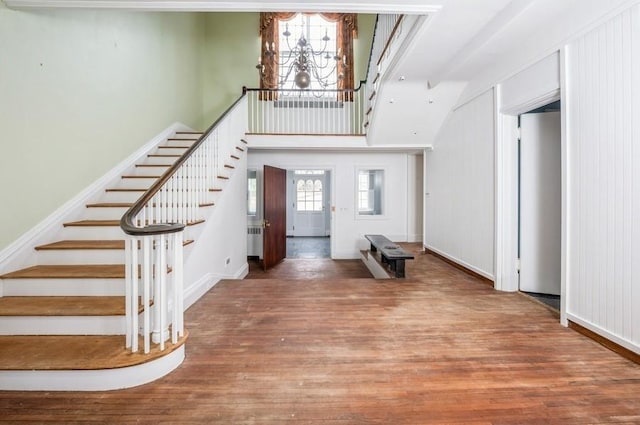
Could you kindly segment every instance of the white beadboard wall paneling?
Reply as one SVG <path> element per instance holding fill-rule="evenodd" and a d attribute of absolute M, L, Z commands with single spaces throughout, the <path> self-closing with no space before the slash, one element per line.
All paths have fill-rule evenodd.
<path fill-rule="evenodd" d="M 567 120 L 570 137 L 568 144 L 570 162 L 568 172 L 570 191 L 568 208 L 569 246 L 568 262 L 570 281 L 567 286 L 567 318 L 611 339 L 640 354 L 640 262 L 637 257 L 640 249 L 640 138 L 640 6 L 636 5 L 570 44 L 568 48 L 568 103 L 571 108 Z"/>
<path fill-rule="evenodd" d="M 425 245 L 431 249 L 469 265 L 480 273 L 492 279 L 494 275 L 494 132 L 494 90 L 492 89 L 452 112 L 435 142 L 433 151 L 426 152 L 425 184 Z"/>

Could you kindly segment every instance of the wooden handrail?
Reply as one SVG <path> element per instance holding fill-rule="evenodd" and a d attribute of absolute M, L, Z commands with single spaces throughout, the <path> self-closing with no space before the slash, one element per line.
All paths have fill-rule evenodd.
<path fill-rule="evenodd" d="M 380 65 L 391 43 L 391 42 L 395 35 L 405 15 L 400 15 L 394 26 L 390 35 L 385 44 L 385 45 L 377 62 L 377 65 Z"/>
<path fill-rule="evenodd" d="M 264 92 L 281 92 L 308 93 L 319 92 L 342 93 L 354 93 L 359 91 L 366 86 L 367 80 L 360 80 L 357 88 L 353 89 L 316 89 L 318 90 L 310 89 L 295 89 L 261 88 L 243 88 L 243 90 L 253 92 L 257 91 Z"/>
<path fill-rule="evenodd" d="M 366 77 L 369 78 L 369 74 L 371 66 L 373 59 L 374 48 L 375 42 L 380 16 L 381 15 L 377 14 L 374 26 L 373 34 L 373 38 L 372 38 L 368 61 L 367 64 Z"/>
<path fill-rule="evenodd" d="M 205 141 L 211 133 L 240 102 L 246 95 L 247 89 L 243 88 L 242 94 L 198 139 L 192 146 L 188 148 L 180 158 L 166 171 L 160 177 L 129 209 L 122 217 L 120 221 L 120 226 L 126 234 L 136 236 L 144 236 L 175 233 L 181 231 L 185 228 L 185 224 L 179 223 L 163 223 L 151 224 L 144 227 L 135 227 L 134 221 L 139 212 L 145 207 L 160 190 L 164 185 Z"/>

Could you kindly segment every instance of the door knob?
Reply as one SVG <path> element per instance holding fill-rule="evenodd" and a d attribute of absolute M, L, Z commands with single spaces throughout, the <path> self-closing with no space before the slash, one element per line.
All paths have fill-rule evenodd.
<path fill-rule="evenodd" d="M 270 222 L 267 220 L 263 220 L 263 227 L 270 227 Z"/>

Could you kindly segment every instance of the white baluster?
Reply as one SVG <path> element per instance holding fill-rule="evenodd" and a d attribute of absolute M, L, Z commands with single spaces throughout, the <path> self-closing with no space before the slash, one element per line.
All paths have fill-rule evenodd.
<path fill-rule="evenodd" d="M 144 236 L 142 239 L 142 273 L 141 277 L 142 281 L 142 290 L 143 296 L 142 300 L 143 310 L 143 326 L 144 352 L 149 354 L 150 348 L 150 336 L 151 332 L 150 315 L 151 286 L 152 272 L 151 256 L 153 248 L 153 236 Z"/>

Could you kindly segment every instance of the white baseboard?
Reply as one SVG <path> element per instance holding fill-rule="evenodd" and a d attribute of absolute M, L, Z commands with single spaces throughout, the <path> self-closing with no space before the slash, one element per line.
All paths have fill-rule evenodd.
<path fill-rule="evenodd" d="M 634 343 L 628 340 L 614 334 L 586 320 L 582 319 L 571 313 L 567 312 L 567 319 L 599 335 L 631 351 L 635 353 L 640 354 L 640 345 Z"/>
<path fill-rule="evenodd" d="M 229 275 L 223 274 L 208 273 L 203 276 L 185 289 L 184 300 L 185 310 L 187 309 L 195 303 L 219 282 L 224 279 L 229 279 L 236 280 L 243 279 L 248 275 L 249 267 L 248 263 L 245 262 L 235 273 Z"/>
<path fill-rule="evenodd" d="M 33 247 L 49 241 L 50 235 L 58 232 L 65 221 L 79 208 L 83 208 L 95 194 L 106 189 L 109 184 L 120 177 L 124 172 L 152 149 L 177 131 L 190 131 L 191 129 L 183 124 L 176 122 L 160 133 L 112 169 L 59 208 L 0 252 L 0 273 L 6 272 L 33 264 L 35 258 Z"/>
<path fill-rule="evenodd" d="M 203 296 L 221 280 L 220 278 L 216 276 L 212 273 L 207 273 L 195 282 L 187 287 L 186 287 L 184 295 L 184 302 L 185 310 L 191 306 Z"/>
<path fill-rule="evenodd" d="M 432 246 L 425 244 L 424 246 L 428 249 L 456 263 L 484 277 L 495 282 L 495 278 L 494 275 L 478 268 L 478 267 L 472 265 L 466 262 L 448 254 Z"/>

